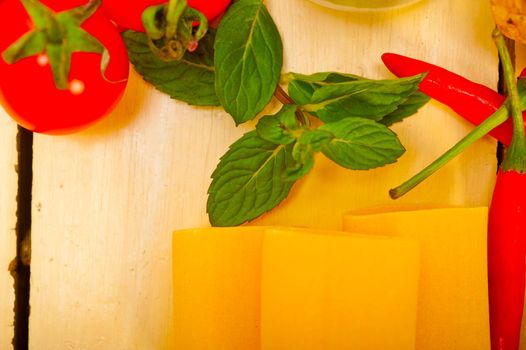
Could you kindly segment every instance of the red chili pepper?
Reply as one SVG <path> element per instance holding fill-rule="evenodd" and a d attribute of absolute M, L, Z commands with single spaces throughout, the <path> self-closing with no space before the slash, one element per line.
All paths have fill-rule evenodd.
<path fill-rule="evenodd" d="M 526 175 L 515 171 L 507 171 L 499 170 L 489 213 L 488 240 L 488 269 L 490 310 L 491 350 L 517 350 L 519 346 L 520 333 L 525 293 L 525 278 L 526 270 L 525 261 L 526 253 L 525 249 L 526 219 Z"/>
<path fill-rule="evenodd" d="M 448 106 L 465 119 L 475 125 L 479 125 L 483 121 L 492 114 L 503 104 L 505 97 L 499 94 L 495 91 L 483 85 L 476 83 L 443 68 L 429 63 L 393 53 L 386 53 L 382 55 L 382 59 L 387 68 L 394 74 L 399 77 L 405 77 L 427 72 L 429 72 L 419 86 L 420 90 L 434 99 Z M 492 130 L 489 134 L 496 138 L 504 144 L 509 145 L 512 134 L 512 122 L 510 118 L 508 121 Z M 521 76 L 525 76 L 526 72 L 522 71 Z M 526 114 L 523 114 L 524 119 Z"/>
<path fill-rule="evenodd" d="M 523 313 L 526 282 L 526 139 L 524 129 L 525 114 L 520 111 L 520 101 L 517 89 L 513 82 L 514 78 L 513 68 L 502 36 L 497 29 L 493 34 L 502 62 L 506 85 L 510 94 L 509 98 L 512 117 L 489 133 L 509 146 L 498 174 L 489 211 L 488 224 L 488 281 L 491 345 L 492 350 L 519 350 L 521 325 Z M 505 98 L 487 87 L 473 82 L 443 68 L 421 61 L 395 54 L 387 53 L 382 56 L 384 63 L 396 76 L 403 77 L 428 72 L 419 89 L 435 99 L 447 105 L 467 120 L 477 125 L 481 124 L 504 103 Z M 526 76 L 526 68 L 520 76 Z M 399 186 L 404 190 L 409 186 Z"/>

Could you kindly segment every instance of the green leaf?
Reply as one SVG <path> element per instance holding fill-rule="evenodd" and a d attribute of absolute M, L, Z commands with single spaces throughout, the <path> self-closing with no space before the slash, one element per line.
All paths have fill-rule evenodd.
<path fill-rule="evenodd" d="M 290 146 L 278 145 L 264 140 L 259 137 L 256 131 L 251 131 L 235 142 L 221 159 L 219 164 L 212 175 L 212 183 L 208 191 L 209 195 L 207 206 L 210 221 L 213 226 L 234 226 L 252 220 L 278 205 L 288 194 L 294 182 L 285 180 L 287 169 L 293 167 Z"/>
<path fill-rule="evenodd" d="M 192 53 L 186 53 L 182 60 L 167 62 L 161 60 L 153 54 L 148 45 L 148 40 L 146 34 L 132 31 L 126 31 L 122 35 L 126 44 L 131 62 L 134 66 L 136 71 L 143 76 L 144 80 L 152 84 L 159 90 L 167 94 L 172 98 L 186 102 L 191 105 L 206 106 L 216 106 L 221 105 L 215 93 L 215 74 L 213 62 L 213 45 L 215 34 L 211 29 L 207 34 L 199 43 L 198 49 Z"/>
<path fill-rule="evenodd" d="M 291 98 L 299 105 L 304 105 L 309 104 L 315 91 L 320 87 L 328 85 L 359 80 L 364 78 L 355 75 L 332 72 L 322 72 L 309 75 L 305 75 L 297 73 L 289 73 L 285 75 L 286 80 L 292 79 L 289 83 L 288 88 L 288 92 Z"/>
<path fill-rule="evenodd" d="M 283 59 L 283 50 L 280 35 L 266 7 L 261 0 L 239 0 L 231 6 L 219 25 L 215 46 L 216 78 L 216 91 L 221 104 L 227 112 L 231 114 L 237 125 L 252 119 L 270 102 L 279 80 Z"/>
<path fill-rule="evenodd" d="M 295 181 L 304 176 L 314 167 L 314 154 L 319 151 L 335 137 L 331 132 L 319 129 L 312 129 L 304 130 L 294 145 L 292 151 L 292 157 L 295 162 L 295 165 L 287 171 L 287 180 L 291 181 Z"/>
<path fill-rule="evenodd" d="M 260 119 L 256 127 L 257 132 L 260 137 L 265 140 L 273 143 L 286 145 L 291 143 L 296 139 L 290 132 L 287 127 L 287 121 L 292 119 L 295 120 L 295 113 L 298 106 L 292 105 L 284 105 L 280 111 L 274 115 L 265 116 Z"/>
<path fill-rule="evenodd" d="M 305 130 L 299 138 L 298 141 L 300 143 L 309 146 L 312 151 L 318 152 L 328 143 L 334 138 L 334 134 L 331 132 L 320 128 L 317 129 Z"/>
<path fill-rule="evenodd" d="M 313 168 L 314 164 L 314 153 L 310 145 L 302 143 L 298 141 L 294 145 L 292 151 L 292 156 L 295 162 L 292 167 L 287 168 L 287 173 L 286 180 L 291 181 L 296 181 L 307 174 Z"/>
<path fill-rule="evenodd" d="M 363 170 L 371 169 L 395 162 L 405 151 L 395 134 L 385 126 L 368 119 L 360 118 L 347 118 L 340 121 L 323 125 L 319 129 L 330 132 L 334 135 L 333 139 L 322 147 L 322 151 L 324 155 L 338 164 L 348 169 Z"/>
<path fill-rule="evenodd" d="M 312 98 L 312 96 L 317 88 L 315 84 L 308 82 L 296 80 L 292 80 L 288 85 L 288 93 L 291 98 L 296 104 L 301 106 L 309 104 Z"/>
<path fill-rule="evenodd" d="M 423 106 L 430 100 L 430 97 L 423 93 L 418 91 L 408 97 L 408 99 L 398 106 L 396 110 L 381 119 L 379 122 L 387 126 L 390 126 L 395 123 L 399 122 L 408 117 L 414 114 Z"/>
<path fill-rule="evenodd" d="M 310 100 L 309 104 L 305 105 L 305 109 L 313 114 L 323 121 L 327 123 L 336 121 L 351 117 L 359 117 L 374 120 L 380 120 L 385 116 L 395 111 L 399 105 L 403 103 L 410 95 L 417 91 L 418 85 L 424 76 L 424 74 L 412 77 L 392 80 L 371 80 L 365 79 L 323 86 L 314 91 Z"/>
<path fill-rule="evenodd" d="M 334 72 L 321 72 L 308 75 L 297 73 L 292 72 L 285 75 L 287 79 L 291 79 L 295 81 L 300 81 L 312 83 L 315 83 L 319 86 L 327 85 L 336 83 L 340 83 L 361 80 L 365 78 L 356 75 L 344 73 Z"/>

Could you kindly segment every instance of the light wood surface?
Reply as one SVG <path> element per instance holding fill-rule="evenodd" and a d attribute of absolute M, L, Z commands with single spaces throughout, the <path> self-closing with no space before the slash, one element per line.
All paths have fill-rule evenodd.
<path fill-rule="evenodd" d="M 124 100 L 111 117 L 85 132 L 67 137 L 35 136 L 34 159 L 30 341 L 30 350 L 81 350 L 104 349 L 129 350 L 172 349 L 171 298 L 171 233 L 174 229 L 208 226 L 205 207 L 210 175 L 229 144 L 253 126 L 235 127 L 229 116 L 217 109 L 195 108 L 171 100 L 132 75 Z M 436 63 L 489 86 L 497 86 L 497 58 L 490 36 L 493 26 L 489 6 L 476 1 L 428 0 L 400 11 L 371 14 L 346 14 L 324 9 L 305 0 L 268 0 L 268 6 L 283 36 L 285 51 L 285 69 L 307 73 L 326 70 L 339 70 L 375 78 L 391 77 L 380 61 L 381 53 L 387 51 L 402 53 Z M 386 191 L 406 179 L 448 148 L 470 130 L 470 126 L 445 108 L 433 102 L 412 119 L 394 127 L 408 151 L 397 164 L 370 172 L 343 171 L 320 158 L 315 171 L 296 185 L 290 198 L 275 211 L 256 221 L 260 224 L 278 224 L 333 228 L 341 227 L 341 213 L 347 210 L 383 205 L 422 204 L 473 206 L 487 205 L 495 171 L 495 142 L 488 138 L 480 141 L 423 185 L 398 202 L 391 202 Z"/>
<path fill-rule="evenodd" d="M 17 162 L 16 137 L 17 129 L 15 123 L 10 120 L 0 107 L 0 139 L 2 143 L 0 150 L 0 196 L 0 349 L 11 349 L 11 344 L 14 334 L 14 281 L 8 270 L 10 263 L 16 256 L 16 235 L 15 231 L 16 221 L 16 202 L 17 178 L 15 166 Z"/>

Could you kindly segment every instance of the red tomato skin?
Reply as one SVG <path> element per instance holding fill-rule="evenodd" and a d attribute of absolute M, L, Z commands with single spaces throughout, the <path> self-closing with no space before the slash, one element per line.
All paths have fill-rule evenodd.
<path fill-rule="evenodd" d="M 105 72 L 107 80 L 101 75 L 101 55 L 93 53 L 74 53 L 72 57 L 69 81 L 76 81 L 83 92 L 75 95 L 69 90 L 58 90 L 55 86 L 49 65 L 43 64 L 38 56 L 28 57 L 14 64 L 8 64 L 0 57 L 0 102 L 8 113 L 23 127 L 34 132 L 50 134 L 68 134 L 88 127 L 111 112 L 123 95 L 127 82 L 129 71 L 129 64 L 126 48 L 117 30 L 99 8 L 93 15 L 82 24 L 82 28 L 99 40 L 109 52 L 110 61 Z M 25 9 L 18 0 L 5 0 L 0 2 L 0 23 L 9 23 L 2 31 L 0 38 L 0 52 L 2 52 L 25 33 L 32 29 L 32 22 Z M 85 4 L 88 0 L 40 0 L 43 4 L 58 12 Z"/>
<path fill-rule="evenodd" d="M 103 7 L 109 17 L 117 24 L 123 27 L 137 31 L 144 32 L 144 28 L 141 19 L 143 11 L 149 6 L 162 4 L 169 2 L 166 0 L 103 0 Z M 230 4 L 231 0 L 188 0 L 188 5 L 193 8 L 203 13 L 207 18 L 210 23 L 213 20 L 226 10 Z"/>

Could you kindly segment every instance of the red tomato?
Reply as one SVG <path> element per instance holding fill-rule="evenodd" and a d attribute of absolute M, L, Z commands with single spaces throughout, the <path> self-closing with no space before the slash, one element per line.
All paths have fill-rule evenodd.
<path fill-rule="evenodd" d="M 13 64 L 8 64 L 0 57 L 0 102 L 11 116 L 23 127 L 34 132 L 53 134 L 61 134 L 70 133 L 84 128 L 105 116 L 113 109 L 122 96 L 126 86 L 129 70 L 129 64 L 126 48 L 118 31 L 99 9 L 80 26 L 102 43 L 109 53 L 110 61 L 105 72 L 105 78 L 101 72 L 101 54 L 76 52 L 72 54 L 71 65 L 69 76 L 69 90 L 60 90 L 56 88 L 47 57 L 41 54 L 23 59 Z M 0 35 L 0 53 L 33 28 L 32 21 L 19 0 L 0 0 L 0 19 L 2 35 Z M 88 0 L 39 0 L 44 4 L 56 12 L 62 11 L 85 4 Z"/>
<path fill-rule="evenodd" d="M 149 6 L 167 3 L 167 0 L 103 0 L 103 7 L 109 17 L 119 25 L 132 30 L 144 32 L 144 28 L 141 20 L 143 11 Z M 188 5 L 204 14 L 210 22 L 226 10 L 230 4 L 231 0 L 188 0 Z"/>

